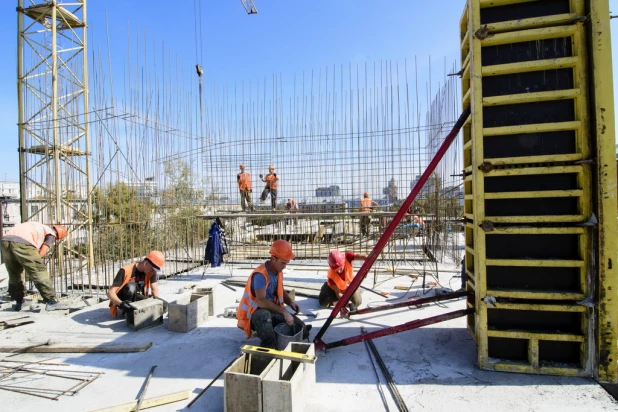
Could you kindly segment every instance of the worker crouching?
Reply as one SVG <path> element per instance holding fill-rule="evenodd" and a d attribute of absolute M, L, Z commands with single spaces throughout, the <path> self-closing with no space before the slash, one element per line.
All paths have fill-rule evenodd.
<path fill-rule="evenodd" d="M 157 283 L 158 279 L 158 271 L 163 268 L 166 259 L 161 251 L 151 251 L 142 261 L 123 266 L 118 272 L 107 294 L 110 301 L 109 308 L 113 317 L 118 316 L 118 307 L 124 314 L 134 309 L 130 303 L 150 297 L 159 297 L 159 292 Z"/>
<path fill-rule="evenodd" d="M 328 257 L 329 269 L 327 275 L 327 282 L 324 283 L 319 294 L 319 305 L 323 308 L 327 308 L 335 303 L 340 299 L 347 289 L 354 277 L 353 268 L 351 262 L 355 260 L 364 261 L 367 257 L 366 255 L 349 252 L 342 253 L 338 250 L 332 250 Z M 349 302 L 350 310 L 355 310 L 362 302 L 362 298 L 359 290 L 356 290 L 352 295 Z"/>
<path fill-rule="evenodd" d="M 303 340 L 308 338 L 311 325 L 307 325 L 287 311 L 284 305 L 286 304 L 297 313 L 300 309 L 298 304 L 287 294 L 283 287 L 283 270 L 289 262 L 295 258 L 290 242 L 278 240 L 271 245 L 270 251 L 271 259 L 255 269 L 247 281 L 243 295 L 237 310 L 238 328 L 243 329 L 248 339 L 254 330 L 261 341 L 260 346 L 268 348 L 276 348 L 276 335 L 274 329 L 277 325 L 284 322 L 289 326 L 296 324 L 303 328 Z"/>
<path fill-rule="evenodd" d="M 43 259 L 55 241 L 59 241 L 66 237 L 67 229 L 61 225 L 48 226 L 37 222 L 26 222 L 11 228 L 3 238 L 1 247 L 3 260 L 9 275 L 9 294 L 16 303 L 12 308 L 16 311 L 21 311 L 25 294 L 25 287 L 21 275 L 25 271 L 26 280 L 32 281 L 46 304 L 46 311 L 69 309 L 67 305 L 59 303 L 56 297 L 56 292 Z"/>

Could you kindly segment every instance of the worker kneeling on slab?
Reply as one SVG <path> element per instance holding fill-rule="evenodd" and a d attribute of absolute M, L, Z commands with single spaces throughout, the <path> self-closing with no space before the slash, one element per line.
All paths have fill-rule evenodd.
<path fill-rule="evenodd" d="M 324 283 L 319 294 L 319 305 L 323 308 L 327 308 L 338 301 L 347 289 L 354 277 L 353 268 L 351 262 L 355 260 L 365 261 L 367 256 L 363 254 L 356 254 L 352 252 L 347 252 L 343 253 L 338 250 L 332 250 L 328 257 L 329 269 L 327 275 L 327 282 Z M 356 290 L 350 299 L 349 305 L 351 310 L 355 310 L 362 303 L 362 298 L 359 290 Z"/>
<path fill-rule="evenodd" d="M 117 317 L 117 309 L 120 308 L 125 314 L 130 311 L 134 310 L 130 303 L 150 297 L 158 298 L 159 292 L 157 283 L 158 279 L 158 271 L 163 268 L 166 259 L 161 251 L 151 251 L 142 261 L 123 266 L 118 272 L 107 294 L 110 301 L 110 311 L 113 317 Z"/>
<path fill-rule="evenodd" d="M 21 311 L 25 293 L 25 288 L 20 274 L 25 270 L 27 280 L 32 281 L 46 304 L 46 311 L 69 309 L 67 305 L 59 303 L 56 297 L 56 292 L 43 259 L 55 241 L 59 241 L 66 237 L 67 229 L 61 225 L 49 226 L 34 222 L 27 222 L 17 225 L 9 230 L 2 240 L 1 249 L 6 268 L 9 274 L 9 292 L 11 299 L 17 302 L 12 308 L 17 311 Z"/>
<path fill-rule="evenodd" d="M 243 295 L 237 310 L 238 327 L 245 331 L 247 338 L 252 337 L 252 329 L 261 340 L 260 347 L 276 348 L 276 334 L 274 328 L 279 324 L 284 322 L 289 326 L 296 324 L 303 328 L 303 339 L 308 338 L 311 325 L 306 325 L 296 317 L 291 315 L 286 309 L 284 304 L 290 306 L 295 312 L 299 312 L 300 306 L 288 295 L 283 286 L 283 270 L 289 262 L 295 258 L 290 242 L 278 240 L 271 245 L 270 251 L 271 259 L 255 269 L 247 281 Z"/>

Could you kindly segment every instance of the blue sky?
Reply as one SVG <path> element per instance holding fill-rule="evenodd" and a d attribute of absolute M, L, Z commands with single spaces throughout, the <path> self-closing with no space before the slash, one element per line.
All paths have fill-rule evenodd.
<path fill-rule="evenodd" d="M 197 46 L 198 59 L 204 68 L 206 79 L 220 85 L 260 78 L 281 73 L 285 76 L 311 69 L 334 65 L 364 63 L 382 59 L 402 61 L 416 57 L 425 61 L 431 55 L 437 62 L 457 60 L 459 55 L 459 22 L 464 2 L 452 0 L 435 0 L 428 2 L 404 0 L 313 0 L 309 2 L 293 1 L 254 0 L 260 13 L 247 16 L 239 0 L 180 0 L 176 2 L 162 1 L 91 0 L 88 5 L 89 39 L 104 48 L 106 16 L 109 22 L 111 47 L 119 59 L 126 55 L 127 29 L 145 31 L 148 37 L 163 43 L 192 69 L 196 59 L 196 46 L 194 6 L 201 7 L 201 20 L 196 29 L 202 33 Z M 0 34 L 3 38 L 4 60 L 0 67 L 0 152 L 3 160 L 0 164 L 0 180 L 18 180 L 16 74 L 16 1 L 3 1 L 0 16 Z M 618 14 L 618 0 L 610 0 L 610 8 Z M 618 38 L 613 34 L 614 55 L 618 54 Z M 440 62 L 436 71 L 439 78 L 443 77 L 443 68 Z M 617 19 L 612 21 L 612 28 L 618 34 Z"/>

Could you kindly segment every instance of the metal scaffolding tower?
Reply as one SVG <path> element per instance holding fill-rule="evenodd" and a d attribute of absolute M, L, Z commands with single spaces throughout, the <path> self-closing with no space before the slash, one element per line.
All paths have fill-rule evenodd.
<path fill-rule="evenodd" d="M 88 75 L 86 13 L 86 0 L 60 1 L 29 1 L 29 6 L 24 8 L 24 0 L 18 0 L 18 117 L 21 211 L 21 220 L 48 223 L 61 223 L 67 226 L 69 234 L 66 242 L 60 243 L 57 249 L 57 268 L 56 278 L 66 287 L 69 282 L 61 280 L 67 273 L 73 276 L 86 270 L 89 277 L 93 266 L 92 219 L 92 192 L 88 108 Z"/>

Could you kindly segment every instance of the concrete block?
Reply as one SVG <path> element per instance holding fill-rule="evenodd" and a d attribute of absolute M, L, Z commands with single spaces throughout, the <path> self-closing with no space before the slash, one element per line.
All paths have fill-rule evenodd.
<path fill-rule="evenodd" d="M 287 292 L 291 299 L 295 301 L 295 289 L 285 289 L 286 293 Z"/>
<path fill-rule="evenodd" d="M 307 400 L 311 396 L 316 380 L 315 364 L 305 363 L 283 359 L 275 359 L 262 381 L 262 403 L 264 411 L 299 412 L 303 411 Z M 314 344 L 310 343 L 291 342 L 286 347 L 284 351 L 315 355 L 315 349 Z"/>
<path fill-rule="evenodd" d="M 209 296 L 208 313 L 209 316 L 214 316 L 215 314 L 214 309 L 215 311 L 215 300 L 214 289 L 211 287 L 207 288 L 196 288 L 194 294 L 199 295 L 204 295 Z"/>
<path fill-rule="evenodd" d="M 126 321 L 127 325 L 137 331 L 146 328 L 153 326 L 156 326 L 163 323 L 163 302 L 157 299 L 145 299 L 143 300 L 130 303 L 137 309 L 126 314 Z"/>
<path fill-rule="evenodd" d="M 169 302 L 168 309 L 168 329 L 172 331 L 183 332 L 189 332 L 207 320 L 209 315 L 209 305 L 210 295 L 193 294 L 182 296 L 175 301 Z"/>
<path fill-rule="evenodd" d="M 269 412 L 272 410 L 265 410 L 262 406 L 262 381 L 264 377 L 274 365 L 274 361 L 269 357 L 265 357 L 249 354 L 242 354 L 224 373 L 224 412 Z"/>

